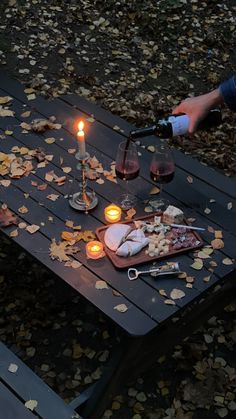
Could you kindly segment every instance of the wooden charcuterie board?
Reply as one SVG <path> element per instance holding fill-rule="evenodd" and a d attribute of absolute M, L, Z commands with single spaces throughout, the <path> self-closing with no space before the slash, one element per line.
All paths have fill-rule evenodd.
<path fill-rule="evenodd" d="M 197 249 L 203 246 L 203 241 L 197 232 L 193 230 L 187 230 L 184 236 L 194 237 L 199 244 L 189 247 L 184 247 L 180 249 L 176 250 L 170 245 L 169 252 L 164 255 L 155 256 L 151 257 L 146 253 L 147 247 L 143 249 L 135 255 L 126 257 L 117 256 L 115 252 L 109 249 L 106 245 L 104 239 L 105 232 L 110 225 L 109 225 L 98 228 L 96 231 L 96 234 L 99 240 L 104 244 L 104 248 L 107 256 L 108 256 L 115 267 L 120 269 L 127 268 L 144 263 L 153 262 L 153 261 L 165 259 L 169 257 Z M 141 220 L 149 222 L 153 221 L 155 216 L 161 213 L 152 213 L 151 215 L 140 217 L 135 220 Z M 123 222 L 123 223 L 134 227 L 134 220 Z M 150 236 L 154 233 L 149 233 L 145 232 L 146 237 Z M 183 224 L 189 224 L 184 220 Z"/>

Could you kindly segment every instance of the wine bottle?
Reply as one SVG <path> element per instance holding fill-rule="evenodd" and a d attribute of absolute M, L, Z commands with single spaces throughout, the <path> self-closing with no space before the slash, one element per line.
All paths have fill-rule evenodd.
<path fill-rule="evenodd" d="M 185 114 L 181 114 L 179 115 L 170 115 L 165 118 L 158 120 L 156 124 L 148 127 L 135 130 L 130 132 L 130 138 L 133 139 L 139 138 L 151 135 L 155 135 L 161 138 L 169 138 L 180 135 L 184 135 L 188 133 L 189 123 L 189 116 Z M 220 125 L 222 122 L 222 115 L 220 109 L 214 109 L 210 110 L 206 117 L 198 124 L 197 130 L 203 130 Z"/>

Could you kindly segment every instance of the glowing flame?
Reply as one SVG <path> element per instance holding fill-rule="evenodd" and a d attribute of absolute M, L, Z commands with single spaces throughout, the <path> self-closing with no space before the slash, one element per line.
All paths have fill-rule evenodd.
<path fill-rule="evenodd" d="M 79 131 L 83 131 L 84 127 L 84 122 L 82 121 L 81 120 L 78 124 L 78 129 Z"/>

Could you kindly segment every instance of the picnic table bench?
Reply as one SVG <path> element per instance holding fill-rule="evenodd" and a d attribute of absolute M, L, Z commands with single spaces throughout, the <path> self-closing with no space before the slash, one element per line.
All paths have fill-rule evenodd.
<path fill-rule="evenodd" d="M 41 97 L 29 101 L 21 83 L 8 78 L 5 73 L 0 73 L 0 96 L 9 95 L 12 99 L 10 109 L 14 111 L 14 115 L 10 117 L 0 118 L 0 152 L 10 153 L 13 147 L 26 147 L 30 149 L 43 148 L 47 154 L 53 155 L 52 160 L 46 166 L 18 179 L 11 179 L 11 184 L 7 187 L 0 185 L 0 203 L 5 203 L 12 212 L 17 215 L 20 221 L 28 224 L 38 224 L 41 228 L 32 235 L 24 229 L 18 229 L 18 236 L 10 237 L 15 225 L 0 230 L 13 240 L 40 262 L 94 305 L 120 328 L 121 336 L 121 344 L 116 348 L 101 379 L 78 398 L 71 403 L 71 408 L 78 409 L 84 418 L 100 418 L 102 413 L 123 380 L 136 376 L 154 365 L 159 355 L 165 352 L 218 310 L 229 302 L 233 294 L 235 279 L 236 193 L 235 182 L 177 150 L 173 150 L 176 167 L 175 179 L 164 187 L 164 195 L 171 203 L 184 209 L 185 216 L 195 218 L 195 224 L 206 228 L 201 234 L 205 245 L 210 246 L 216 229 L 222 231 L 224 245 L 223 249 L 215 249 L 212 257 L 205 259 L 203 268 L 199 270 L 192 269 L 194 253 L 181 254 L 169 259 L 179 262 L 182 270 L 195 279 L 190 289 L 184 280 L 176 277 L 154 280 L 149 276 L 144 276 L 135 281 L 128 281 L 127 270 L 117 270 L 107 257 L 97 260 L 86 259 L 85 246 L 72 257 L 83 265 L 75 269 L 50 258 L 49 249 L 52 239 L 60 240 L 61 233 L 65 228 L 65 221 L 70 220 L 84 229 L 95 230 L 105 224 L 104 209 L 109 203 L 114 202 L 122 191 L 122 185 L 106 180 L 103 185 L 91 180 L 88 185 L 97 193 L 99 205 L 88 214 L 77 212 L 70 207 L 67 199 L 70 189 L 78 175 L 76 168 L 77 160 L 67 151 L 76 147 L 75 135 L 73 125 L 75 119 L 89 119 L 89 128 L 86 134 L 86 145 L 91 157 L 95 155 L 105 168 L 109 168 L 115 157 L 118 144 L 127 137 L 133 126 L 126 121 L 76 95 L 69 95 L 48 101 Z M 141 160 L 140 176 L 132 182 L 132 188 L 138 199 L 136 219 L 144 214 L 144 201 L 150 198 L 149 192 L 153 184 L 149 178 L 149 169 L 151 153 L 140 146 Z M 48 118 L 55 115 L 57 122 L 62 124 L 62 128 L 41 133 L 30 132 L 25 133 L 20 124 L 24 122 L 29 123 L 36 118 Z M 55 183 L 45 181 L 46 173 L 53 170 L 58 176 L 65 176 L 61 166 L 71 167 L 71 172 L 66 174 L 67 181 L 61 187 Z M 168 296 L 174 287 L 185 292 L 184 298 L 177 300 L 175 305 L 165 304 L 165 297 L 158 292 L 164 289 Z M 105 280 L 109 287 L 104 290 L 98 290 L 95 285 L 97 280 Z M 119 304 L 125 304 L 128 309 L 121 313 L 113 308 Z M 37 183 L 48 183 L 46 190 L 40 190 L 33 185 Z M 146 144 L 154 144 L 158 141 L 154 136 L 144 140 Z M 46 197 L 50 194 L 60 195 L 55 202 Z M 26 206 L 29 211 L 23 214 L 17 210 L 22 206 Z M 44 141 L 48 136 L 56 139 L 51 145 Z M 22 117 L 22 112 L 31 111 L 28 118 Z M 8 178 L 0 175 L 0 180 Z"/>

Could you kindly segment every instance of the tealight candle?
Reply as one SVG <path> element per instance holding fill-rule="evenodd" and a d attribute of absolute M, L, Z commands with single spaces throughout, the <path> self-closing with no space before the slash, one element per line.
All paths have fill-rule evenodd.
<path fill-rule="evenodd" d="M 101 242 L 97 241 L 93 240 L 95 241 L 91 241 L 86 244 L 86 255 L 87 257 L 92 259 L 96 259 L 100 258 L 104 256 L 103 244 Z"/>
<path fill-rule="evenodd" d="M 86 154 L 85 143 L 85 135 L 83 129 L 84 129 L 84 125 L 83 121 L 80 121 L 78 124 L 78 129 L 77 136 L 79 148 L 79 155 L 80 159 L 84 159 Z"/>
<path fill-rule="evenodd" d="M 105 219 L 106 221 L 110 223 L 114 223 L 120 221 L 121 217 L 121 208 L 113 204 L 112 204 L 107 207 L 106 207 L 104 211 Z"/>

